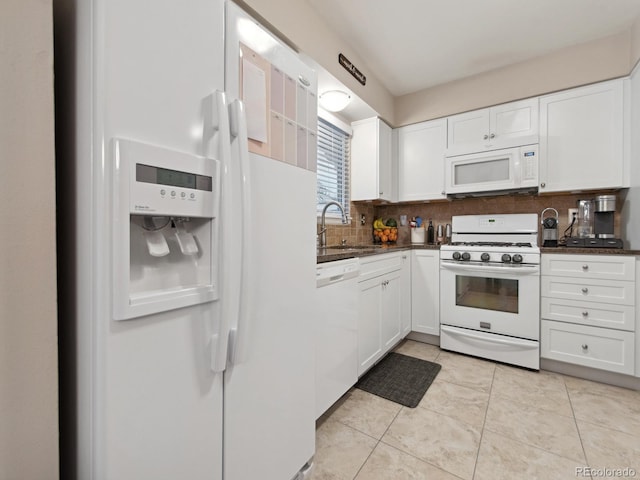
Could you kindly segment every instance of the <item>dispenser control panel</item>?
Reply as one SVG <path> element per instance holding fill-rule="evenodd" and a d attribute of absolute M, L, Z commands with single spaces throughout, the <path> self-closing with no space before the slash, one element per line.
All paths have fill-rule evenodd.
<path fill-rule="evenodd" d="M 129 161 L 129 210 L 131 214 L 161 216 L 198 217 L 212 218 L 217 216 L 219 192 L 219 164 L 216 160 L 165 150 L 153 146 L 129 145 L 127 150 L 146 150 L 146 152 L 130 152 Z"/>

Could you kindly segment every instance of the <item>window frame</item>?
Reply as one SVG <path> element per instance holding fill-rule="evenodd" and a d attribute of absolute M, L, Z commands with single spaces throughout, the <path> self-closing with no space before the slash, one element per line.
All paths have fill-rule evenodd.
<path fill-rule="evenodd" d="M 345 209 L 346 216 L 350 220 L 351 207 L 350 178 L 351 168 L 350 164 L 351 158 L 350 150 L 352 131 L 351 127 L 339 118 L 319 108 L 318 113 L 318 136 L 316 200 L 317 204 L 317 219 L 320 223 L 322 210 L 328 201 L 335 200 L 342 204 Z M 330 177 L 332 169 L 334 174 L 342 178 L 335 181 L 334 192 L 330 192 L 330 197 L 321 198 L 319 190 L 321 186 L 321 176 Z M 342 215 L 337 207 L 332 206 L 326 211 L 325 220 L 327 224 L 342 224 Z M 330 139 L 329 134 L 332 140 L 339 136 L 336 150 L 330 150 L 323 147 L 323 143 Z M 337 155 L 342 149 L 342 165 L 335 165 L 335 161 L 329 161 L 326 157 L 331 157 L 335 160 Z"/>

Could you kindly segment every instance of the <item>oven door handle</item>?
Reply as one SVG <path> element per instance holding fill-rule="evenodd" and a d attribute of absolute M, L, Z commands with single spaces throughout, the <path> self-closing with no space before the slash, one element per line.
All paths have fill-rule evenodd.
<path fill-rule="evenodd" d="M 441 261 L 441 268 L 458 271 L 489 273 L 496 273 L 506 275 L 515 275 L 519 276 L 530 275 L 538 275 L 540 271 L 539 265 L 526 265 L 503 267 L 491 267 L 483 265 L 464 264 L 454 263 L 450 263 L 446 261 Z"/>
<path fill-rule="evenodd" d="M 486 342 L 497 343 L 514 346 L 529 348 L 533 349 L 538 348 L 537 342 L 531 340 L 512 338 L 514 337 L 504 337 L 498 334 L 490 334 L 493 336 L 489 339 L 486 335 L 479 335 L 475 334 L 470 330 L 464 329 L 464 332 L 460 331 L 461 329 L 445 325 L 441 325 L 441 330 L 452 335 L 456 335 L 475 339 Z"/>

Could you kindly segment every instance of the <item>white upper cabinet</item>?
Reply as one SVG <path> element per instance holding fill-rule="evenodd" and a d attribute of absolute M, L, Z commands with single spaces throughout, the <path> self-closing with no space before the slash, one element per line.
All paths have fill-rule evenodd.
<path fill-rule="evenodd" d="M 448 145 L 446 155 L 452 156 L 538 143 L 538 98 L 533 98 L 504 104 L 489 108 L 460 114 L 448 117 Z"/>
<path fill-rule="evenodd" d="M 392 129 L 378 117 L 372 118 L 352 123 L 353 135 L 351 141 L 351 199 L 355 201 L 362 200 L 382 200 L 393 201 L 397 200 L 395 173 L 393 166 L 392 145 Z"/>
<path fill-rule="evenodd" d="M 444 157 L 447 146 L 447 119 L 438 119 L 398 128 L 398 201 L 405 201 L 446 199 L 444 184 Z"/>
<path fill-rule="evenodd" d="M 627 80 L 620 79 L 573 89 L 546 96 L 540 97 L 540 193 L 576 190 L 584 190 L 629 187 L 629 159 L 624 144 L 625 113 L 624 106 L 624 91 Z"/>

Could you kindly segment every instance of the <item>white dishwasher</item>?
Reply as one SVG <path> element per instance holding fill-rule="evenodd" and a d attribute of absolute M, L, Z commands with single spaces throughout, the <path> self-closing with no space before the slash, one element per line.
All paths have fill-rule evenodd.
<path fill-rule="evenodd" d="M 359 274 L 359 259 L 354 258 L 317 264 L 316 314 L 315 319 L 316 356 L 316 418 L 318 418 L 350 388 L 356 383 L 358 376 L 357 336 L 358 302 L 357 278 Z"/>

